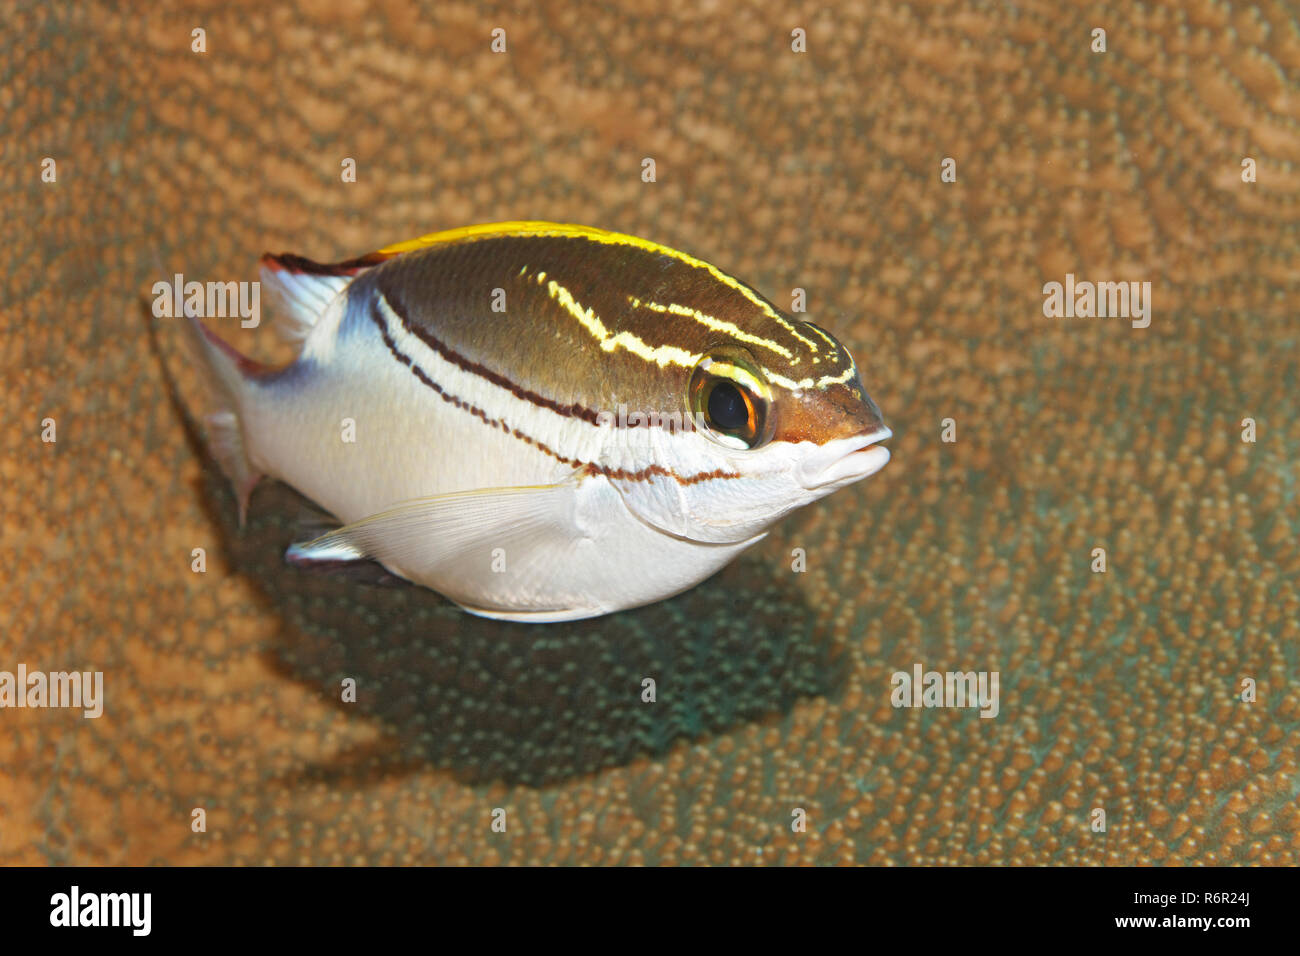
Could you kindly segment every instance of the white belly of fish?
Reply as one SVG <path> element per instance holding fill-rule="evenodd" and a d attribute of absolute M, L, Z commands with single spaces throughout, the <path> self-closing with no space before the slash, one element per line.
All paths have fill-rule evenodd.
<path fill-rule="evenodd" d="M 392 570 L 411 580 L 428 585 L 470 611 L 485 616 L 538 621 L 572 620 L 635 607 L 681 593 L 717 571 L 758 538 L 735 545 L 710 545 L 674 538 L 645 525 L 626 508 L 618 491 L 604 477 L 594 477 L 538 494 L 526 507 L 540 510 L 500 522 L 494 530 L 466 541 L 450 552 L 437 546 L 418 547 L 393 558 Z"/>

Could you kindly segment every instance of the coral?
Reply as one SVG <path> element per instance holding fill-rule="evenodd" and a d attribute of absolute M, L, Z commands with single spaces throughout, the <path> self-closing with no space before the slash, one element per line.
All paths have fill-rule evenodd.
<path fill-rule="evenodd" d="M 99 720 L 62 710 L 0 710 L 0 862 L 946 863 L 1300 863 L 1300 551 L 1297 251 L 1300 247 L 1300 24 L 1287 5 L 1028 3 L 978 13 L 962 3 L 844 5 L 806 14 L 677 5 L 661 16 L 624 1 L 597 12 L 550 2 L 520 12 L 468 3 L 278 6 L 236 3 L 142 17 L 110 6 L 11 5 L 1 41 L 0 156 L 7 265 L 0 310 L 5 438 L 0 467 L 0 668 L 103 669 L 107 702 Z M 718 263 L 787 307 L 794 287 L 806 289 L 810 316 L 848 343 L 896 436 L 886 471 L 791 518 L 751 555 L 681 599 L 593 622 L 530 628 L 470 619 L 425 590 L 370 587 L 282 567 L 303 503 L 282 486 L 257 490 L 246 530 L 235 528 L 234 501 L 184 423 L 192 385 L 173 323 L 148 316 L 151 284 L 171 278 L 254 280 L 258 254 L 286 249 L 328 262 L 439 228 L 520 217 L 577 221 L 646 236 Z M 890 675 L 919 663 L 934 670 L 998 670 L 1000 714 L 892 708 Z M 1152 282 L 1152 321 L 1044 318 L 1042 285 L 1065 277 Z M 222 327 L 244 350 L 282 356 L 267 326 L 246 332 Z M 358 680 L 357 704 L 339 702 L 340 680 Z M 190 832 L 191 808 L 207 809 L 207 832 Z M 1090 51 L 1092 28 L 1107 29 L 1107 53 Z M 791 549 L 807 550 L 808 572 L 791 572 Z M 489 50 L 495 26 L 507 29 L 507 53 Z M 1241 678 L 1258 681 L 1258 701 L 1240 700 Z M 806 29 L 808 53 L 790 51 L 793 28 Z M 39 440 L 44 417 L 57 420 L 57 443 Z M 40 181 L 45 156 L 57 160 L 57 183 Z M 1258 182 L 1242 182 L 1242 158 L 1257 161 Z M 956 159 L 957 182 L 940 181 L 943 158 Z M 807 833 L 791 832 L 793 809 L 808 812 Z M 642 678 L 656 679 L 656 703 L 642 703 Z M 1258 441 L 1241 442 L 1245 417 L 1258 421 Z M 194 28 L 206 29 L 206 53 L 190 51 Z M 640 179 L 645 156 L 656 159 L 657 182 Z"/>

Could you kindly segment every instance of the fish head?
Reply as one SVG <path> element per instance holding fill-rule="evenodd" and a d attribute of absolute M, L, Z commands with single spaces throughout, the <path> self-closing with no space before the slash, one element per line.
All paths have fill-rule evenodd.
<path fill-rule="evenodd" d="M 750 341 L 724 337 L 707 345 L 680 385 L 684 427 L 676 434 L 661 428 L 648 431 L 652 464 L 638 473 L 638 480 L 618 483 L 628 507 L 643 520 L 667 534 L 704 543 L 735 543 L 754 538 L 791 512 L 881 470 L 890 459 L 889 450 L 878 443 L 892 436 L 877 405 L 867 393 L 852 357 L 838 341 L 814 325 L 784 316 L 785 341 L 802 341 L 811 345 L 787 356 L 764 354 Z"/>

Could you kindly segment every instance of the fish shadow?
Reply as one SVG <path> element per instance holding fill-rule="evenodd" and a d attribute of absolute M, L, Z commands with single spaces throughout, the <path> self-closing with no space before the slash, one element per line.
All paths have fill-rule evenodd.
<path fill-rule="evenodd" d="M 275 671 L 312 689 L 339 708 L 379 720 L 386 731 L 376 742 L 287 774 L 286 782 L 324 781 L 343 788 L 433 767 L 449 770 L 465 783 L 501 782 L 540 787 L 666 752 L 678 739 L 695 740 L 750 722 L 776 719 L 801 698 L 838 695 L 844 647 L 808 607 L 784 558 L 759 546 L 685 594 L 646 607 L 590 620 L 555 624 L 524 624 L 475 618 L 429 589 L 412 585 L 368 586 L 342 574 L 291 567 L 282 559 L 286 546 L 318 532 L 316 507 L 284 483 L 267 481 L 255 491 L 246 527 L 237 527 L 234 497 L 182 398 L 149 317 L 147 346 L 158 361 L 169 401 L 204 472 L 195 490 L 219 535 L 225 562 L 256 585 L 282 626 L 264 656 Z M 343 700 L 346 679 L 355 680 L 355 701 Z"/>
<path fill-rule="evenodd" d="M 280 482 L 259 489 L 247 527 L 235 529 L 233 496 L 208 472 L 208 500 L 221 503 L 225 556 L 256 583 L 284 623 L 267 659 L 276 670 L 347 709 L 380 720 L 388 732 L 375 744 L 295 773 L 300 778 L 340 784 L 414 772 L 424 764 L 451 770 L 462 782 L 544 786 L 667 751 L 677 739 L 692 740 L 789 711 L 800 697 L 836 694 L 835 652 L 829 631 L 820 631 L 790 573 L 759 554 L 743 555 L 708 581 L 666 602 L 590 620 L 555 624 L 525 624 L 479 619 L 423 587 L 368 585 L 286 565 L 280 556 L 295 537 L 292 516 L 301 513 L 306 500 Z M 355 702 L 342 701 L 346 678 L 355 680 Z"/>

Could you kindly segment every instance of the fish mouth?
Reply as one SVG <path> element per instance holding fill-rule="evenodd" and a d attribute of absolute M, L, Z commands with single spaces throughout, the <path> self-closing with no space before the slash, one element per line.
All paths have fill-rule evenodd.
<path fill-rule="evenodd" d="M 889 461 L 891 456 L 889 449 L 876 444 L 891 437 L 893 432 L 887 427 L 881 427 L 875 431 L 832 441 L 823 446 L 815 457 L 805 465 L 801 477 L 803 486 L 809 490 L 828 491 L 865 478 L 881 470 Z"/>

